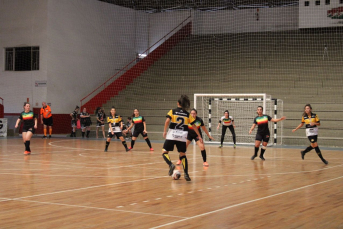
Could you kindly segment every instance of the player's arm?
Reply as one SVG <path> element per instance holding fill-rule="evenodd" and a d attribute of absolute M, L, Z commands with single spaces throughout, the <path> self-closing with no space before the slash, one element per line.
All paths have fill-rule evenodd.
<path fill-rule="evenodd" d="M 146 122 L 144 120 L 143 124 L 144 128 L 143 132 L 147 133 L 146 128 Z"/>
<path fill-rule="evenodd" d="M 34 128 L 37 129 L 37 122 L 38 120 L 36 116 L 34 117 L 34 121 L 35 125 L 34 123 Z"/>
<path fill-rule="evenodd" d="M 217 129 L 218 131 L 221 123 L 221 120 L 220 119 L 217 127 Z"/>
<path fill-rule="evenodd" d="M 22 119 L 18 118 L 15 125 L 15 128 L 18 128 L 19 124 L 21 120 Z"/>
<path fill-rule="evenodd" d="M 170 121 L 170 117 L 167 117 L 165 123 L 164 128 L 163 137 L 166 138 L 167 131 Z"/>
<path fill-rule="evenodd" d="M 214 139 L 209 133 L 206 127 L 205 126 L 201 126 L 201 127 L 206 134 L 209 138 L 209 139 L 214 140 Z"/>
<path fill-rule="evenodd" d="M 291 131 L 294 132 L 304 126 L 304 122 L 303 122 L 299 124 L 296 128 Z"/>
<path fill-rule="evenodd" d="M 50 106 L 48 106 L 48 110 L 47 117 L 51 114 L 51 110 Z"/>
<path fill-rule="evenodd" d="M 40 115 L 41 124 L 43 124 L 43 118 L 44 112 L 43 114 L 42 110 L 41 108 Z"/>
<path fill-rule="evenodd" d="M 236 127 L 234 121 L 235 120 L 232 120 L 232 124 L 234 128 Z"/>
<path fill-rule="evenodd" d="M 74 120 L 73 113 L 70 114 L 70 115 L 72 119 L 73 120 Z"/>
<path fill-rule="evenodd" d="M 278 122 L 286 119 L 286 117 L 284 116 L 278 119 L 273 119 L 273 118 L 269 121 L 274 122 Z"/>
<path fill-rule="evenodd" d="M 254 122 L 253 124 L 249 131 L 249 133 L 250 135 L 256 126 L 256 124 Z"/>

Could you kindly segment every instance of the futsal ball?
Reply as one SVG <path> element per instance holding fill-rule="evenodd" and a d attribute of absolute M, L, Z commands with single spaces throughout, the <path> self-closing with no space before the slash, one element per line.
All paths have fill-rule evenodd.
<path fill-rule="evenodd" d="M 181 175 L 181 172 L 178 170 L 174 170 L 173 175 L 172 173 L 172 177 L 175 181 L 176 180 L 180 179 Z"/>

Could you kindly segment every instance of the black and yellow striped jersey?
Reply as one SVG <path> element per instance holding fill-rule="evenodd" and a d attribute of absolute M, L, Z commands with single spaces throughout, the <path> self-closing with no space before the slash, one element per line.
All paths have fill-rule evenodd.
<path fill-rule="evenodd" d="M 111 126 L 113 131 L 116 132 L 121 132 L 120 126 L 121 126 L 122 119 L 121 116 L 118 115 L 112 116 L 111 115 L 107 117 L 107 121 L 110 125 Z M 112 129 L 109 129 L 109 133 L 111 130 Z"/>
<path fill-rule="evenodd" d="M 315 113 L 311 113 L 311 114 L 309 117 L 308 115 L 302 116 L 302 121 L 300 122 L 305 123 L 307 129 L 308 128 L 312 128 L 317 127 L 316 125 L 312 126 L 310 125 L 311 121 L 313 123 L 320 123 L 320 121 L 318 117 Z"/>
<path fill-rule="evenodd" d="M 196 120 L 186 111 L 181 108 L 178 107 L 169 111 L 166 117 L 170 119 L 171 121 L 169 125 L 169 129 L 175 129 L 179 130 L 188 131 L 188 124 L 193 125 Z"/>

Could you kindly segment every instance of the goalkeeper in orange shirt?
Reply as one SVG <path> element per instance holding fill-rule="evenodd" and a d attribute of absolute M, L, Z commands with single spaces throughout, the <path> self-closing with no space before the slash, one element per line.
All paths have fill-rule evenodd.
<path fill-rule="evenodd" d="M 47 125 L 49 128 L 49 138 L 51 138 L 52 132 L 53 120 L 50 106 L 45 103 L 47 102 L 42 102 L 42 107 L 40 111 L 41 119 L 41 124 L 44 124 L 44 134 L 43 138 L 47 138 Z"/>

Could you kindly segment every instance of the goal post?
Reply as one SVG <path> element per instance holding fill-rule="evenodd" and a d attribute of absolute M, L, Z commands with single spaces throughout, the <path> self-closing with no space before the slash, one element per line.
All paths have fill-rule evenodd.
<path fill-rule="evenodd" d="M 254 94 L 194 94 L 194 107 L 198 112 L 198 116 L 202 118 L 211 135 L 216 139 L 210 142 L 213 143 L 220 143 L 221 129 L 217 130 L 217 126 L 221 117 L 224 116 L 224 111 L 229 109 L 229 114 L 233 117 L 236 128 L 235 129 L 237 144 L 254 144 L 255 139 L 256 127 L 253 133 L 249 135 L 249 130 L 253 123 L 253 119 L 257 116 L 256 111 L 258 106 L 263 106 L 264 110 L 263 113 L 275 118 L 282 113 L 283 105 L 282 100 L 272 99 L 271 96 L 264 93 L 256 93 Z M 282 124 L 278 125 L 275 123 L 269 122 L 269 127 L 271 135 L 270 140 L 268 145 L 273 145 L 278 143 L 277 140 L 279 137 L 281 144 L 282 138 Z M 233 143 L 231 131 L 227 130 L 224 140 L 224 143 Z M 206 135 L 203 135 L 205 142 L 210 143 L 209 139 Z"/>

